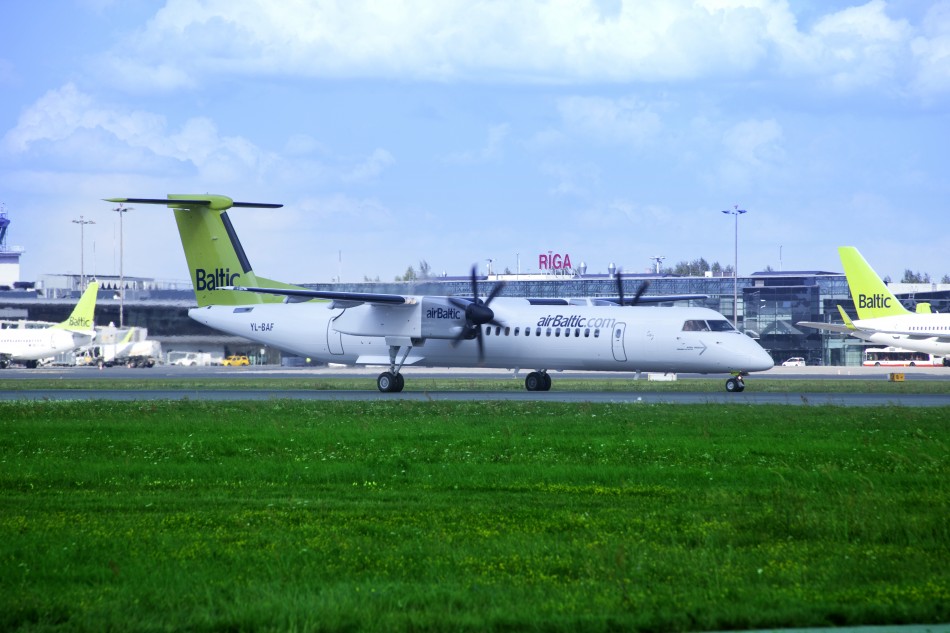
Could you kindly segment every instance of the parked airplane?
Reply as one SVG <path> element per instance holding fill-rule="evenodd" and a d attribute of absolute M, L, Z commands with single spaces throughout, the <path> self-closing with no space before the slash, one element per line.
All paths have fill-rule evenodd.
<path fill-rule="evenodd" d="M 0 329 L 0 369 L 8 367 L 11 362 L 21 362 L 30 368 L 35 368 L 39 360 L 78 348 L 90 344 L 95 337 L 93 317 L 98 289 L 98 282 L 90 283 L 67 320 L 45 328 L 16 327 Z"/>
<path fill-rule="evenodd" d="M 929 304 L 918 304 L 916 313 L 906 310 L 855 247 L 843 246 L 838 249 L 857 313 L 857 319 L 852 320 L 842 307 L 837 306 L 845 324 L 834 324 L 818 322 L 799 322 L 798 325 L 847 334 L 877 344 L 891 346 L 938 355 L 950 355 L 950 314 L 931 313 Z"/>
<path fill-rule="evenodd" d="M 743 373 L 771 369 L 773 360 L 754 340 L 736 331 L 721 314 L 706 308 L 629 306 L 643 299 L 643 286 L 632 300 L 619 295 L 611 303 L 600 300 L 538 300 L 502 297 L 499 283 L 482 299 L 473 268 L 470 297 L 315 291 L 266 279 L 255 274 L 226 213 L 229 208 L 275 208 L 283 205 L 235 202 L 222 195 L 170 195 L 165 199 L 115 198 L 108 202 L 167 205 L 174 209 L 199 308 L 189 310 L 189 316 L 210 327 L 320 361 L 348 364 L 389 366 L 376 380 L 380 392 L 399 392 L 404 387 L 403 366 L 530 368 L 524 384 L 529 391 L 545 391 L 551 388 L 550 370 L 579 370 L 732 373 L 725 386 L 728 391 L 744 390 Z"/>

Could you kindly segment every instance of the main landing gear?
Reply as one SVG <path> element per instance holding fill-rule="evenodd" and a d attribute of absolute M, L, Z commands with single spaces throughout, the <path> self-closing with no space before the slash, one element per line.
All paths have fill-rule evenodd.
<path fill-rule="evenodd" d="M 377 378 L 377 387 L 380 392 L 389 393 L 397 393 L 402 391 L 404 387 L 404 378 L 400 372 L 401 369 L 412 348 L 412 342 L 408 339 L 393 339 L 393 344 L 389 344 L 390 370 L 382 373 Z M 400 348 L 404 349 L 401 359 L 397 362 L 397 358 Z"/>
<path fill-rule="evenodd" d="M 552 380 L 549 374 L 545 371 L 533 371 L 526 376 L 525 381 L 525 386 L 528 391 L 549 391 L 552 384 Z"/>
<path fill-rule="evenodd" d="M 404 378 L 402 374 L 391 371 L 387 371 L 380 374 L 377 378 L 377 386 L 380 392 L 389 393 L 397 393 L 402 391 L 404 387 Z"/>
<path fill-rule="evenodd" d="M 744 381 L 742 375 L 738 374 L 726 380 L 725 387 L 727 392 L 742 392 L 745 388 Z"/>

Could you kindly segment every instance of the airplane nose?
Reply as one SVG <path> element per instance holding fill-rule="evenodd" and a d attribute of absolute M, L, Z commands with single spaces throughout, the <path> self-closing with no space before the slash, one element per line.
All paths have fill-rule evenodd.
<path fill-rule="evenodd" d="M 750 339 L 750 343 L 755 347 L 749 351 L 748 358 L 749 365 L 746 371 L 765 371 L 774 367 L 774 361 L 768 353 L 756 342 Z"/>

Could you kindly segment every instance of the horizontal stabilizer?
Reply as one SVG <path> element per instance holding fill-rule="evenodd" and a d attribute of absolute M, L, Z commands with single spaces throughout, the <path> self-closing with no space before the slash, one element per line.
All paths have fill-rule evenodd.
<path fill-rule="evenodd" d="M 106 201 L 116 203 L 143 204 L 152 204 L 179 207 L 199 206 L 223 210 L 231 207 L 240 208 L 282 208 L 283 204 L 267 203 L 235 202 L 225 196 L 210 195 L 206 197 L 195 196 L 190 198 L 171 199 L 167 198 L 115 198 L 103 199 Z"/>

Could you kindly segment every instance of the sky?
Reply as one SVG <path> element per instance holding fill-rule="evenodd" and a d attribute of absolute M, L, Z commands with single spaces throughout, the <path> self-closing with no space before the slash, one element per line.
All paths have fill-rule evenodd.
<path fill-rule="evenodd" d="M 471 269 L 536 273 L 541 254 L 565 254 L 594 274 L 612 265 L 629 272 L 647 272 L 659 255 L 667 265 L 699 258 L 732 265 L 737 227 L 739 275 L 765 269 L 841 271 L 836 246 L 856 245 L 880 275 L 899 280 L 906 268 L 938 278 L 950 273 L 950 1 L 746 0 L 50 0 L 43 2 L 0 1 L 0 201 L 11 222 L 6 244 L 23 248 L 21 279 L 61 273 L 119 274 L 121 241 L 124 275 L 186 281 L 188 273 L 171 211 L 141 204 L 124 214 L 122 232 L 109 197 L 164 197 L 169 193 L 216 193 L 241 201 L 283 203 L 280 210 L 235 209 L 229 214 L 257 274 L 289 282 L 390 280 L 425 261 L 435 274 L 464 275 Z M 737 205 L 746 215 L 722 214 Z"/>

